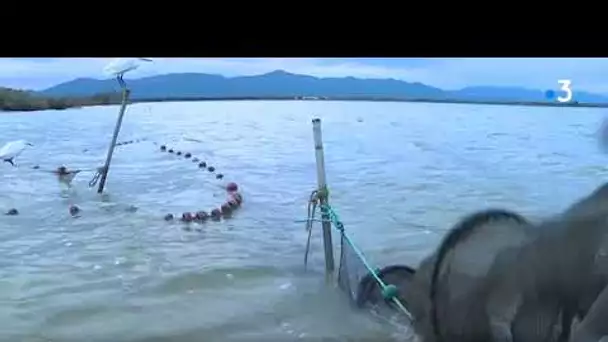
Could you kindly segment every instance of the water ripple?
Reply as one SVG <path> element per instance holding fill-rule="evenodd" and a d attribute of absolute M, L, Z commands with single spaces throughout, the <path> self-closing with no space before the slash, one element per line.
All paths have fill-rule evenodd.
<path fill-rule="evenodd" d="M 36 145 L 18 158 L 19 169 L 0 164 L 0 209 L 19 208 L 20 216 L 0 216 L 0 339 L 14 341 L 257 341 L 262 340 L 309 341 L 327 338 L 357 340 L 402 340 L 408 338 L 363 314 L 352 312 L 342 296 L 324 286 L 322 272 L 322 245 L 315 233 L 312 251 L 312 272 L 304 273 L 301 267 L 306 235 L 303 226 L 293 221 L 304 217 L 307 197 L 316 184 L 310 119 L 314 115 L 323 118 L 327 168 L 332 200 L 352 235 L 373 262 L 381 265 L 391 263 L 417 264 L 459 217 L 480 207 L 504 206 L 533 217 L 553 213 L 600 183 L 606 174 L 605 161 L 593 139 L 602 112 L 596 110 L 430 104 L 311 102 L 209 102 L 189 103 L 136 104 L 129 108 L 121 134 L 121 141 L 146 137 L 147 142 L 122 146 L 116 151 L 105 195 L 101 197 L 86 186 L 93 173 L 84 172 L 76 178 L 73 190 L 63 190 L 49 174 L 30 169 L 35 164 L 48 171 L 62 164 L 76 168 L 92 168 L 102 165 L 117 107 L 96 107 L 55 112 L 3 113 L 0 120 L 3 141 L 25 138 Z M 163 222 L 165 212 L 208 210 L 223 202 L 221 183 L 190 161 L 159 152 L 153 142 L 164 143 L 202 159 L 239 184 L 245 196 L 245 204 L 229 222 L 213 222 L 186 232 L 181 224 Z M 67 208 L 73 202 L 83 209 L 81 218 L 70 218 Z"/>

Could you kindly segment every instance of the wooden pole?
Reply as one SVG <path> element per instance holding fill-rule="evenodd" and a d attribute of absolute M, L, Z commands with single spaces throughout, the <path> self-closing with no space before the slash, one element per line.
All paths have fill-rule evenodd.
<path fill-rule="evenodd" d="M 103 192 L 109 170 L 110 165 L 115 147 L 122 123 L 130 93 L 130 90 L 123 86 L 122 96 L 122 100 L 120 109 L 119 113 L 110 145 L 108 150 L 106 159 L 104 167 L 102 171 L 98 188 L 97 193 L 101 194 Z"/>
<path fill-rule="evenodd" d="M 327 205 L 328 203 L 326 174 L 325 167 L 323 145 L 321 127 L 321 121 L 318 117 L 312 120 L 316 162 L 318 189 L 319 199 L 320 205 Z M 333 248 L 330 219 L 328 213 L 322 209 L 322 224 L 324 247 L 325 260 L 326 278 L 327 282 L 333 280 L 335 265 L 334 261 Z"/>

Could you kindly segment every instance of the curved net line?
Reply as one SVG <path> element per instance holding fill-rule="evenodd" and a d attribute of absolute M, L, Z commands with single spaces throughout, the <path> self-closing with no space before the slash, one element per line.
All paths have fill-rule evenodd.
<path fill-rule="evenodd" d="M 412 311 L 417 319 L 416 330 L 429 341 L 495 341 L 500 331 L 491 322 L 503 324 L 502 329 L 515 341 L 564 341 L 568 338 L 572 324 L 576 316 L 582 318 L 608 281 L 608 265 L 605 251 L 608 245 L 608 185 L 603 185 L 588 196 L 578 201 L 561 214 L 537 224 L 528 224 L 511 220 L 494 220 L 470 226 L 467 234 L 461 233 L 459 238 L 450 240 L 458 226 L 449 233 L 436 253 L 443 253 L 443 261 L 436 271 L 434 302 L 427 305 L 435 311 L 433 322 L 425 312 L 412 307 Z M 418 296 L 425 291 L 412 288 L 412 296 Z M 418 270 L 416 278 L 423 277 L 424 265 Z M 434 256 L 427 258 L 427 269 L 431 263 Z M 427 279 L 415 279 L 414 283 L 427 281 Z"/>
<path fill-rule="evenodd" d="M 435 285 L 436 291 L 434 303 L 437 319 L 438 331 L 446 341 L 458 339 L 464 336 L 477 336 L 481 339 L 485 332 L 482 325 L 484 311 L 483 292 L 486 280 L 491 270 L 503 252 L 516 249 L 528 242 L 535 236 L 530 225 L 508 217 L 491 217 L 485 222 L 476 223 L 464 221 L 459 224 L 469 225 L 467 235 L 451 246 L 442 259 Z M 470 322 L 480 322 L 475 325 Z"/>

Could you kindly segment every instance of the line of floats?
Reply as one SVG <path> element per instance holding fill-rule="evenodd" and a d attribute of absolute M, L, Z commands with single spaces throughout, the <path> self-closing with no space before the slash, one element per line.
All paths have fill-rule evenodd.
<path fill-rule="evenodd" d="M 163 219 L 167 222 L 177 220 L 186 223 L 197 223 L 201 224 L 209 220 L 214 221 L 218 221 L 230 218 L 233 214 L 243 203 L 243 197 L 239 190 L 238 185 L 234 182 L 228 182 L 224 187 L 226 194 L 226 201 L 217 207 L 207 210 L 187 211 L 180 214 L 167 213 Z M 199 170 L 206 171 L 214 176 L 218 180 L 224 179 L 224 174 L 216 172 L 216 168 L 208 164 L 204 161 L 194 156 L 190 153 L 176 150 L 164 144 L 160 145 L 154 141 L 153 144 L 159 146 L 159 151 L 181 157 L 185 160 L 189 160 L 194 164 L 196 164 Z M 77 206 L 73 204 L 69 206 L 69 212 L 72 217 L 78 217 L 82 210 Z M 137 139 L 120 142 L 115 145 L 117 147 L 146 141 L 146 139 Z M 19 215 L 19 211 L 14 207 L 4 213 L 9 216 Z"/>
<path fill-rule="evenodd" d="M 232 181 L 226 184 L 225 189 L 227 196 L 226 201 L 219 206 L 208 211 L 202 210 L 191 212 L 183 212 L 179 218 L 183 222 L 189 223 L 194 222 L 203 223 L 210 219 L 215 221 L 219 221 L 223 218 L 227 218 L 231 217 L 234 211 L 242 205 L 243 198 L 239 191 L 238 185 Z M 211 174 L 214 174 L 216 179 L 220 180 L 224 178 L 224 175 L 220 173 L 216 173 L 216 168 L 193 156 L 190 152 L 182 153 L 181 151 L 177 151 L 164 145 L 160 145 L 160 151 L 182 157 L 186 160 L 190 160 L 197 165 L 200 170 L 205 170 Z M 176 215 L 169 213 L 164 216 L 164 221 L 171 221 L 175 219 Z"/>

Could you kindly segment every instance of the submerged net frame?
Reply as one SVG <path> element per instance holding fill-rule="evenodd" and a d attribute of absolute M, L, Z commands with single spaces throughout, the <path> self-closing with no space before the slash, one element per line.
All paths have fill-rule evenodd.
<path fill-rule="evenodd" d="M 518 341 L 564 341 L 569 337 L 574 317 L 584 319 L 579 326 L 585 326 L 584 314 L 595 307 L 599 293 L 608 293 L 608 273 L 606 264 L 597 260 L 608 247 L 607 222 L 608 183 L 568 209 L 555 221 L 539 225 L 530 223 L 518 214 L 511 212 L 477 216 L 478 220 L 473 215 L 461 221 L 446 237 L 436 252 L 422 262 L 413 283 L 422 286 L 408 295 L 421 297 L 416 313 L 418 332 L 428 330 L 422 336 L 429 341 L 491 341 L 495 336 L 494 326 L 489 327 L 488 301 L 498 300 L 495 314 L 508 319 L 506 327 L 509 335 L 516 336 Z M 340 232 L 340 260 L 338 272 L 338 285 L 356 305 L 360 303 L 361 285 L 370 277 L 377 281 L 384 299 L 391 299 L 406 313 L 413 323 L 412 316 L 381 278 L 380 272 L 372 268 L 349 237 L 325 198 L 321 203 L 324 214 L 324 234 L 326 249 L 326 274 L 333 274 L 333 253 L 329 256 L 327 250 L 328 240 L 325 223 L 332 214 L 331 221 Z M 325 174 L 320 133 L 320 119 L 313 120 L 319 187 L 326 194 Z M 608 303 L 599 303 L 605 306 L 594 311 L 595 317 Z M 583 232 L 574 228 L 581 225 L 587 227 Z M 501 294 L 510 294 L 510 298 L 501 299 Z M 592 290 L 591 298 L 584 293 Z M 520 303 L 513 309 L 514 301 Z M 548 226 L 557 232 L 547 230 Z"/>
<path fill-rule="evenodd" d="M 360 289 L 369 287 L 361 286 L 367 281 L 375 282 L 379 288 L 383 301 L 392 303 L 411 320 L 412 316 L 398 297 L 397 287 L 392 284 L 386 284 L 380 276 L 380 271 L 371 266 L 362 253 L 345 231 L 344 226 L 328 202 L 329 194 L 326 179 L 324 155 L 321 128 L 321 121 L 318 117 L 312 120 L 317 173 L 318 189 L 311 194 L 308 208 L 307 229 L 309 233 L 304 261 L 307 263 L 310 244 L 310 239 L 315 210 L 318 204 L 321 210 L 322 216 L 323 239 L 324 243 L 326 280 L 333 280 L 334 274 L 334 255 L 331 230 L 332 226 L 340 232 L 341 246 L 341 252 L 338 274 L 338 287 L 349 295 L 351 302 L 360 303 L 362 294 Z M 349 260 L 358 260 L 354 265 L 349 266 Z M 353 290 L 353 283 L 357 283 L 357 291 Z M 361 270 L 365 271 L 365 275 L 361 275 Z M 378 290 L 377 286 L 371 288 Z M 355 256 L 350 259 L 349 255 Z"/>
<path fill-rule="evenodd" d="M 385 304 L 403 314 L 411 321 L 412 315 L 403 303 L 403 298 L 400 298 L 397 287 L 393 284 L 388 283 L 383 279 L 386 275 L 379 269 L 372 267 L 370 262 L 365 257 L 361 251 L 346 232 L 343 224 L 332 207 L 327 204 L 322 204 L 320 207 L 323 214 L 328 218 L 332 225 L 340 234 L 340 257 L 339 261 L 337 285 L 347 295 L 354 306 L 361 307 L 371 304 L 376 310 L 382 306 L 377 304 Z M 409 273 L 413 275 L 414 271 L 409 269 Z"/>

